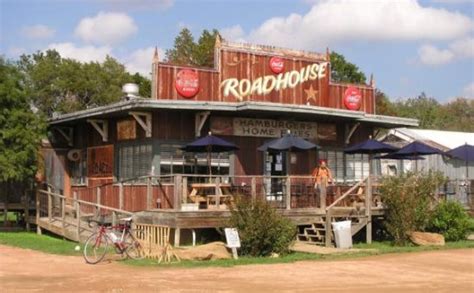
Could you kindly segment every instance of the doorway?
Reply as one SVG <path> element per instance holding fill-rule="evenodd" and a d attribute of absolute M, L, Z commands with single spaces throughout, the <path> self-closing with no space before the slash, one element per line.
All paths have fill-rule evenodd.
<path fill-rule="evenodd" d="M 288 152 L 284 151 L 276 151 L 268 152 L 268 151 L 264 153 L 264 181 L 266 197 L 266 201 L 283 201 L 284 190 L 285 186 L 285 180 L 286 179 L 282 178 L 288 174 Z"/>

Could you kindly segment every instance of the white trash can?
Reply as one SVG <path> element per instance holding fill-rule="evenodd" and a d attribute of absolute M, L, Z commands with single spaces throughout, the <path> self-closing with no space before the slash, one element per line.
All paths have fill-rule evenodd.
<path fill-rule="evenodd" d="M 338 222 L 332 222 L 332 227 L 334 232 L 336 245 L 337 248 L 344 248 L 342 249 L 352 248 L 352 240 L 351 225 L 351 221 L 342 221 Z"/>

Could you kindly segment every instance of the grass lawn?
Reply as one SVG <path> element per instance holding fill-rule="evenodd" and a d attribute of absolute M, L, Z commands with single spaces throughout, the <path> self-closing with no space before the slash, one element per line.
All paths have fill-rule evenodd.
<path fill-rule="evenodd" d="M 48 253 L 54 254 L 65 255 L 82 255 L 82 251 L 75 251 L 75 247 L 77 243 L 65 240 L 55 237 L 47 235 L 38 235 L 32 232 L 0 232 L 0 244 L 13 246 L 23 248 L 41 251 Z"/>
<path fill-rule="evenodd" d="M 361 249 L 376 249 L 376 251 L 362 251 L 350 253 L 325 255 L 318 254 L 298 253 L 293 253 L 277 258 L 249 257 L 241 257 L 237 260 L 191 261 L 183 261 L 178 263 L 166 264 L 159 264 L 154 260 L 128 260 L 119 263 L 136 266 L 182 267 L 207 267 L 211 266 L 224 267 L 229 267 L 237 265 L 258 264 L 287 263 L 308 260 L 322 261 L 331 260 L 341 260 L 350 259 L 367 256 L 394 253 L 402 253 L 449 249 L 468 248 L 474 248 L 474 241 L 467 241 L 449 242 L 443 247 L 424 247 L 412 246 L 400 247 L 394 246 L 389 242 L 375 242 L 371 244 L 355 244 L 354 247 Z M 77 243 L 46 235 L 38 235 L 32 232 L 0 232 L 0 244 L 41 251 L 52 254 L 67 255 L 82 255 L 82 251 L 75 251 L 75 247 Z"/>

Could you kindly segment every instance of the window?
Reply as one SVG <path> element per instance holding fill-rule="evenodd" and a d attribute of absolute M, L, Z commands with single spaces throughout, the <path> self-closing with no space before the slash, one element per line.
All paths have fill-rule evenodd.
<path fill-rule="evenodd" d="M 136 178 L 141 176 L 145 176 L 150 174 L 152 170 L 153 154 L 153 146 L 152 141 L 135 141 L 121 144 L 117 145 L 116 160 L 117 158 L 116 171 L 117 179 L 120 180 Z"/>
<path fill-rule="evenodd" d="M 188 153 L 181 150 L 184 145 L 185 144 L 171 143 L 160 145 L 160 175 L 185 174 L 208 174 L 208 164 L 207 153 Z M 228 175 L 229 173 L 230 162 L 228 153 L 211 153 L 211 162 L 212 174 Z"/>
<path fill-rule="evenodd" d="M 358 181 L 364 178 L 369 175 L 369 164 L 368 155 L 358 154 L 351 155 L 347 154 L 344 154 L 342 150 L 323 150 L 319 151 L 319 155 L 320 159 L 325 159 L 330 169 L 334 178 L 336 182 L 349 181 Z M 379 164 L 379 160 L 376 160 L 377 164 L 375 164 L 373 172 L 376 174 L 380 168 Z"/>

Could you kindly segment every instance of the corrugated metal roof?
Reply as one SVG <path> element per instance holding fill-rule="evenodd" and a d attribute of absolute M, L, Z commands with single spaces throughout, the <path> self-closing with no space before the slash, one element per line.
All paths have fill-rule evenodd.
<path fill-rule="evenodd" d="M 400 128 L 396 128 L 389 131 L 388 135 L 393 135 L 398 137 L 409 142 L 416 140 L 427 141 L 431 141 L 447 149 L 452 149 L 457 147 L 466 143 L 474 145 L 474 133 L 464 132 L 446 131 L 438 130 L 418 129 Z"/>

